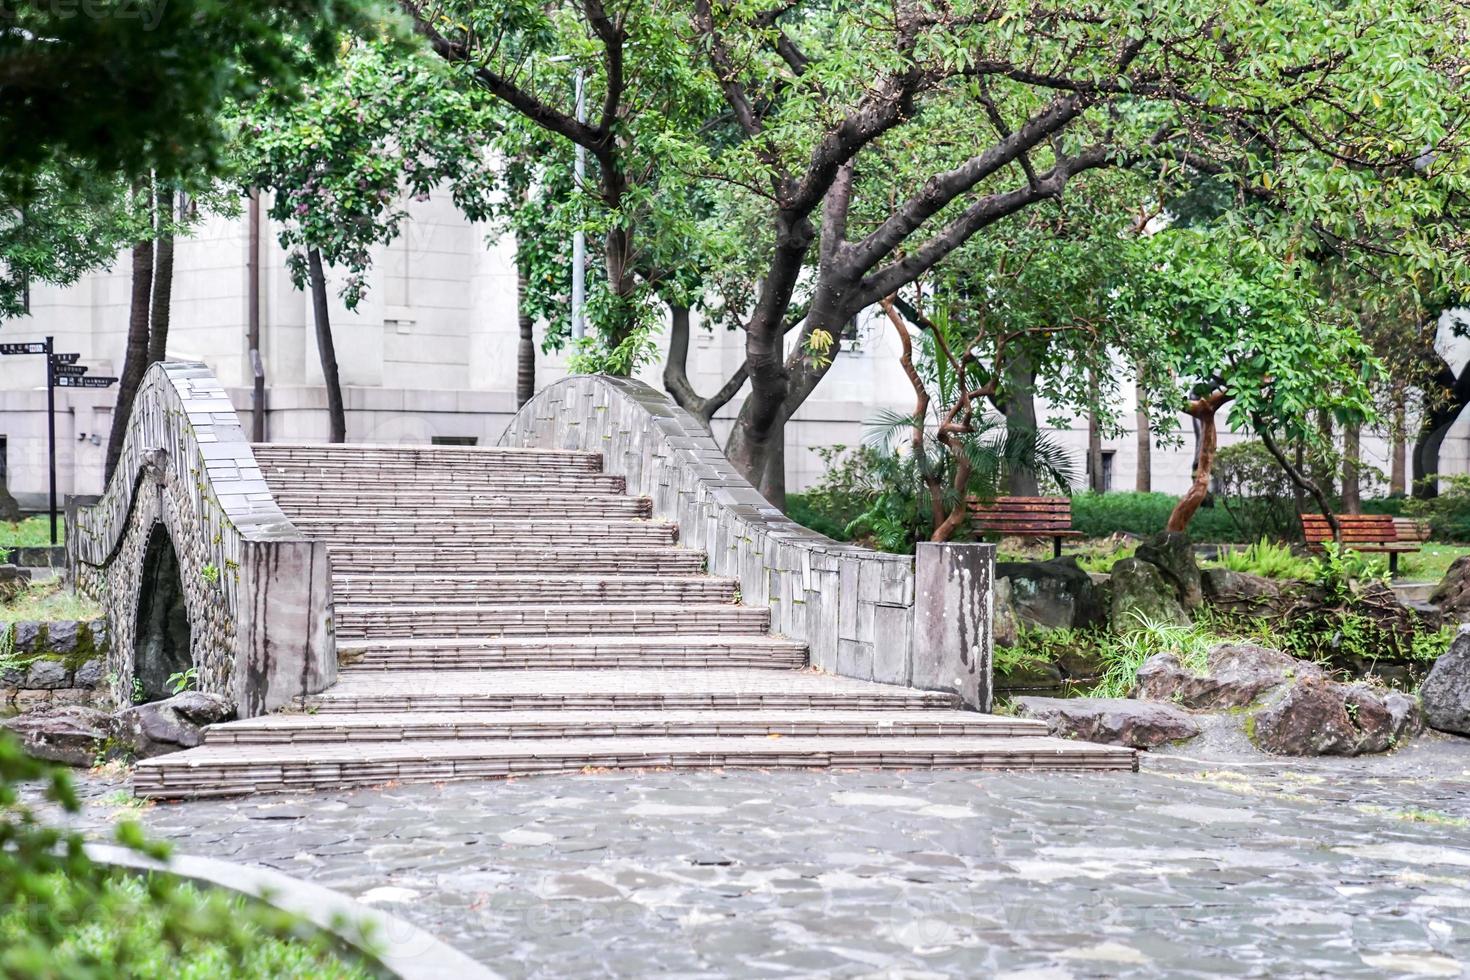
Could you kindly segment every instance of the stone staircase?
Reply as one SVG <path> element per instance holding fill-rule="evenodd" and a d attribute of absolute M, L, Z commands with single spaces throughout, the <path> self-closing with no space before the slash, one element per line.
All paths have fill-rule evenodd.
<path fill-rule="evenodd" d="M 736 581 L 704 575 L 704 555 L 678 547 L 678 528 L 651 518 L 651 501 L 624 495 L 622 479 L 602 473 L 598 454 L 524 449 L 286 445 L 255 446 L 256 457 L 280 506 L 302 532 L 326 541 L 331 554 L 340 681 L 294 711 L 212 726 L 200 748 L 139 763 L 134 782 L 139 796 L 174 798 L 629 767 L 792 767 L 1134 769 L 1132 751 L 1052 738 L 1040 722 L 961 710 L 956 696 L 821 674 L 806 668 L 805 646 L 769 633 L 770 610 L 740 605 Z"/>

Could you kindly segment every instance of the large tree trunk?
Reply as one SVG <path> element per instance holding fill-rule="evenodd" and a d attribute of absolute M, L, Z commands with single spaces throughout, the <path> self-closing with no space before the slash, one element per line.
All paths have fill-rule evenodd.
<path fill-rule="evenodd" d="M 1360 457 L 1361 449 L 1360 426 L 1353 424 L 1344 427 L 1343 465 L 1341 491 L 1341 501 L 1343 512 L 1347 514 L 1361 514 L 1361 466 Z"/>
<path fill-rule="evenodd" d="M 1088 411 L 1088 457 L 1087 461 L 1089 482 L 1089 489 L 1094 493 L 1100 494 L 1106 491 L 1103 469 L 1103 461 L 1101 431 L 1096 411 Z"/>
<path fill-rule="evenodd" d="M 1402 392 L 1395 399 L 1392 416 L 1390 438 L 1390 465 L 1389 494 L 1403 496 L 1407 491 L 1407 460 L 1406 409 Z"/>
<path fill-rule="evenodd" d="M 333 337 L 331 331 L 326 281 L 319 251 L 311 248 L 308 253 L 310 281 L 316 336 L 328 402 L 330 429 L 329 441 L 333 443 L 344 443 L 346 439 L 345 412 Z"/>
<path fill-rule="evenodd" d="M 1318 410 L 1317 415 L 1317 428 L 1321 434 L 1324 447 L 1323 455 L 1316 457 L 1309 468 L 1309 479 L 1328 496 L 1333 496 L 1335 492 L 1334 469 L 1331 460 L 1334 447 L 1334 430 L 1332 416 L 1325 410 Z"/>
<path fill-rule="evenodd" d="M 1136 382 L 1135 388 L 1137 401 L 1136 420 L 1137 459 L 1135 487 L 1136 492 L 1151 492 L 1151 436 L 1148 414 L 1145 401 L 1146 395 L 1141 384 Z"/>
<path fill-rule="evenodd" d="M 1016 356 L 1005 367 L 1005 392 L 1002 408 L 1008 434 L 1035 437 L 1038 431 L 1034 394 L 1036 372 L 1032 360 L 1026 356 Z M 1010 496 L 1039 496 L 1039 485 L 1036 471 L 1029 469 L 1007 471 L 1004 482 L 1004 492 Z"/>
<path fill-rule="evenodd" d="M 137 390 L 146 371 L 149 342 L 150 318 L 150 300 L 153 284 L 154 244 L 150 237 L 132 247 L 132 275 L 130 309 L 123 367 L 119 376 L 117 401 L 112 418 L 105 464 L 105 479 L 110 481 L 119 460 Z"/>
<path fill-rule="evenodd" d="M 524 264 L 518 255 L 516 266 L 518 344 L 517 361 L 517 407 L 523 406 L 534 396 L 536 357 L 533 320 L 526 305 L 527 280 Z"/>
<path fill-rule="evenodd" d="M 1217 450 L 1217 435 L 1216 416 L 1219 406 L 1212 404 L 1202 404 L 1191 408 L 1190 414 L 1197 419 L 1200 425 L 1194 476 L 1190 487 L 1174 508 L 1166 525 L 1166 530 L 1182 532 L 1186 531 L 1193 517 L 1208 496 L 1212 472 Z"/>
<path fill-rule="evenodd" d="M 147 364 L 165 360 L 170 321 L 174 258 L 174 242 L 173 223 L 175 216 L 175 195 L 171 188 L 164 192 L 159 201 L 159 219 L 160 233 L 157 240 L 154 269 L 150 328 L 147 355 Z"/>

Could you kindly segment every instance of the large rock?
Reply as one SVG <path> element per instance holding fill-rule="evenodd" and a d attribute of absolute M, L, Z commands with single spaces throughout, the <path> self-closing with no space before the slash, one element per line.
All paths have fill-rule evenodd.
<path fill-rule="evenodd" d="M 1111 610 L 1113 629 L 1118 632 L 1124 632 L 1138 625 L 1140 620 L 1174 623 L 1186 626 L 1190 621 L 1173 585 L 1167 581 L 1157 566 L 1137 558 L 1126 558 L 1113 564 L 1110 583 L 1112 593 Z"/>
<path fill-rule="evenodd" d="M 3 722 L 4 726 L 19 737 L 26 752 L 36 758 L 73 766 L 91 766 L 105 750 L 113 730 L 111 715 L 104 711 L 83 706 L 70 706 L 25 715 Z"/>
<path fill-rule="evenodd" d="M 1201 572 L 1196 561 L 1188 534 L 1165 531 L 1151 536 L 1137 547 L 1135 557 L 1158 568 L 1165 580 L 1173 586 L 1177 597 L 1185 609 L 1193 609 L 1199 606 L 1202 600 Z"/>
<path fill-rule="evenodd" d="M 1200 727 L 1189 714 L 1175 706 L 1159 702 L 1125 699 L 1021 697 L 1011 701 L 1020 716 L 1045 720 L 1050 735 L 1142 749 L 1192 738 L 1200 733 Z"/>
<path fill-rule="evenodd" d="M 1081 628 L 1102 625 L 1106 622 L 1106 608 L 1099 600 L 1098 592 L 1087 572 L 1078 567 L 1074 557 L 1068 556 L 1041 562 L 1005 562 L 996 564 L 996 580 L 1007 580 L 1017 624 L 1052 628 Z"/>
<path fill-rule="evenodd" d="M 1456 559 L 1451 565 L 1442 579 L 1431 594 L 1430 601 L 1438 607 L 1447 619 L 1462 622 L 1470 621 L 1470 554 Z"/>
<path fill-rule="evenodd" d="M 1463 628 L 1447 652 L 1438 658 L 1419 690 L 1426 722 L 1431 728 L 1456 734 L 1470 735 L 1470 632 Z"/>
<path fill-rule="evenodd" d="M 1237 644 L 1228 643 L 1216 646 L 1209 652 L 1205 672 L 1196 673 L 1181 664 L 1175 655 L 1166 653 L 1154 655 L 1139 668 L 1134 697 L 1173 702 L 1192 708 L 1223 709 L 1242 707 L 1252 704 L 1271 691 L 1304 677 L 1322 677 L 1322 670 L 1313 663 L 1295 658 L 1278 650 L 1247 643 Z"/>
<path fill-rule="evenodd" d="M 1362 685 L 1348 685 L 1313 676 L 1294 683 L 1279 699 L 1256 713 L 1249 721 L 1251 738 L 1263 750 L 1277 754 L 1299 756 L 1330 755 L 1356 755 L 1386 751 L 1403 743 L 1423 729 L 1423 718 L 1414 699 L 1401 693 L 1375 690 Z"/>
<path fill-rule="evenodd" d="M 188 691 L 163 700 L 136 705 L 118 712 L 116 716 L 116 740 L 136 758 L 143 759 L 197 746 L 202 743 L 202 727 L 233 717 L 234 705 L 227 699 L 218 695 Z"/>
<path fill-rule="evenodd" d="M 1313 584 L 1291 581 L 1282 581 L 1216 567 L 1201 570 L 1201 585 L 1204 598 L 1213 605 L 1232 612 L 1248 615 L 1282 614 L 1299 601 L 1312 605 L 1320 604 L 1324 596 L 1322 588 Z"/>

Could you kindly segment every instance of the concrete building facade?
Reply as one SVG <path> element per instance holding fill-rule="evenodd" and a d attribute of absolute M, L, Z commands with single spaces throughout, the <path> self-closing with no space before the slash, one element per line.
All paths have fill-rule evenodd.
<path fill-rule="evenodd" d="M 488 240 L 486 228 L 465 222 L 445 196 L 411 204 L 402 237 L 376 252 L 366 296 L 353 312 L 334 299 L 332 322 L 346 406 L 349 441 L 389 443 L 494 442 L 515 412 L 516 343 L 514 242 Z M 243 416 L 253 413 L 252 366 L 246 328 L 249 306 L 248 217 L 212 217 L 176 245 L 169 357 L 203 360 L 216 372 Z M 823 465 L 815 449 L 861 443 L 869 421 L 881 406 L 908 410 L 914 397 L 898 363 L 897 343 L 885 322 L 875 315 L 863 318 L 821 386 L 787 428 L 787 467 L 790 488 L 805 489 L 821 476 Z M 325 441 L 328 431 L 325 396 L 308 295 L 293 286 L 271 224 L 263 219 L 260 248 L 260 325 L 266 435 L 269 441 Z M 88 275 L 71 288 L 33 288 L 30 316 L 0 326 L 0 340 L 13 342 L 54 336 L 57 351 L 75 351 L 95 376 L 121 373 L 128 311 L 130 264 L 126 252 L 108 270 Z M 0 456 L 9 488 L 25 506 L 43 505 L 47 480 L 44 369 L 41 357 L 0 357 Z M 57 391 L 58 487 L 60 495 L 99 493 L 115 390 L 61 389 Z M 740 334 L 697 330 L 691 344 L 690 376 L 699 391 L 714 391 L 744 359 Z M 1193 447 L 1188 419 L 1182 419 L 1180 444 L 1153 449 L 1153 489 L 1177 494 L 1188 484 Z M 1103 441 L 1106 480 L 1113 489 L 1133 490 L 1137 461 L 1136 436 L 1129 430 Z M 1465 472 L 1470 420 L 1462 419 L 1444 446 L 1444 471 Z M 1051 431 L 1075 456 L 1081 474 L 1088 439 L 1085 419 Z M 537 387 L 566 376 L 565 357 L 538 352 Z M 1364 434 L 1366 464 L 1388 471 L 1388 448 L 1381 438 Z M 715 419 L 715 435 L 722 440 L 740 403 L 739 397 Z M 658 387 L 659 362 L 640 375 Z M 1134 405 L 1125 402 L 1120 417 L 1132 420 Z M 1132 385 L 1119 385 L 1128 400 Z M 1238 438 L 1222 432 L 1222 444 Z"/>

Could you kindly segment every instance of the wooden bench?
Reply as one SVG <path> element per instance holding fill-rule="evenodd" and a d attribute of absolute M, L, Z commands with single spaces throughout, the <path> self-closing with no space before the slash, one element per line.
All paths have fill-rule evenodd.
<path fill-rule="evenodd" d="M 1388 554 L 1390 575 L 1397 575 L 1399 554 L 1419 551 L 1423 540 L 1417 522 L 1396 518 L 1389 515 L 1335 515 L 1340 525 L 1343 545 L 1356 551 Z M 1302 514 L 1301 518 L 1305 539 L 1309 547 L 1320 549 L 1324 544 L 1333 540 L 1332 530 L 1326 518 L 1319 514 Z M 1399 526 L 1401 519 L 1414 526 L 1404 528 L 1405 537 L 1401 537 Z"/>
<path fill-rule="evenodd" d="M 970 521 L 974 530 L 1006 536 L 1052 538 L 1054 543 L 1054 556 L 1060 557 L 1063 538 L 1081 536 L 1080 532 L 1072 529 L 1071 499 L 1067 497 L 1001 497 L 989 502 L 983 502 L 975 498 L 969 500 Z"/>

